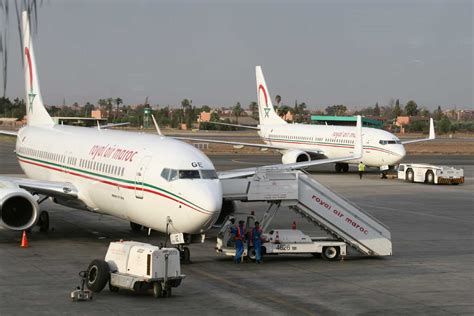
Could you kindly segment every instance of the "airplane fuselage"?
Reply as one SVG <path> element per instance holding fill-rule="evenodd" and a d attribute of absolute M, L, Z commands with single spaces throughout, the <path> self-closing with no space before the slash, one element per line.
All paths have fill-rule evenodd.
<path fill-rule="evenodd" d="M 260 125 L 260 129 L 259 133 L 265 143 L 274 146 L 278 146 L 292 150 L 300 150 L 308 152 L 318 152 L 329 158 L 343 157 L 352 155 L 354 150 L 355 131 L 355 127 L 348 126 L 306 125 L 304 124 L 280 124 L 276 125 Z M 355 164 L 361 161 L 366 165 L 373 167 L 389 166 L 394 165 L 403 159 L 406 154 L 404 147 L 396 136 L 386 131 L 373 128 L 362 128 L 363 142 L 363 157 L 359 160 L 345 162 Z"/>
<path fill-rule="evenodd" d="M 215 175 L 215 169 L 211 161 L 201 152 L 192 146 L 174 139 L 148 134 L 141 134 L 112 130 L 55 125 L 50 127 L 27 126 L 20 130 L 17 137 L 16 154 L 21 167 L 27 176 L 32 179 L 72 183 L 78 190 L 78 199 L 91 211 L 107 214 L 143 225 L 162 232 L 166 231 L 167 217 L 173 222 L 169 225 L 169 232 L 190 233 L 199 233 L 210 227 L 218 217 L 222 202 L 222 185 Z"/>

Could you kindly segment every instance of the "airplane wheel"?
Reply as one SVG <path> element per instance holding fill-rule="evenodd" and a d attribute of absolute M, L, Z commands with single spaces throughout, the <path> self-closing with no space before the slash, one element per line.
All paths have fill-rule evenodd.
<path fill-rule="evenodd" d="M 429 184 L 434 184 L 434 174 L 430 169 L 426 174 L 426 182 Z"/>
<path fill-rule="evenodd" d="M 161 284 L 161 282 L 154 282 L 153 285 L 153 294 L 154 298 L 158 298 L 162 296 L 163 296 L 163 290 Z"/>
<path fill-rule="evenodd" d="M 411 182 L 413 183 L 414 181 L 414 173 L 412 169 L 408 169 L 406 173 L 406 181 Z"/>
<path fill-rule="evenodd" d="M 47 232 L 49 229 L 49 213 L 46 211 L 41 211 L 38 221 L 39 231 L 42 232 Z"/>
<path fill-rule="evenodd" d="M 342 165 L 342 170 L 345 174 L 346 173 L 349 171 L 349 164 L 345 163 L 343 164 Z"/>
<path fill-rule="evenodd" d="M 248 250 L 247 255 L 248 259 L 252 261 L 256 261 L 256 252 L 254 248 L 255 247 L 250 247 Z"/>
<path fill-rule="evenodd" d="M 130 226 L 132 231 L 137 232 L 141 231 L 143 227 L 142 225 L 132 222 L 130 222 Z"/>
<path fill-rule="evenodd" d="M 183 263 L 187 264 L 191 262 L 190 257 L 190 251 L 188 247 L 183 247 L 183 249 L 181 251 L 181 259 Z"/>
<path fill-rule="evenodd" d="M 339 247 L 331 246 L 327 247 L 324 247 L 321 256 L 322 254 L 323 259 L 330 261 L 334 261 L 339 259 L 340 257 L 340 252 Z"/>

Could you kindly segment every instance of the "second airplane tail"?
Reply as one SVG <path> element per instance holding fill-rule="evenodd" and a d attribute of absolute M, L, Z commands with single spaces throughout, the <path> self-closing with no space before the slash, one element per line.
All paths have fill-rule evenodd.
<path fill-rule="evenodd" d="M 22 14 L 23 48 L 24 60 L 25 84 L 26 92 L 27 121 L 28 125 L 54 125 L 54 122 L 48 113 L 43 103 L 40 91 L 33 47 L 31 36 L 28 12 L 24 11 Z"/>
<path fill-rule="evenodd" d="M 257 97 L 259 112 L 259 119 L 260 125 L 264 125 L 287 124 L 284 120 L 278 116 L 274 109 L 271 98 L 266 85 L 262 70 L 260 66 L 256 66 Z"/>

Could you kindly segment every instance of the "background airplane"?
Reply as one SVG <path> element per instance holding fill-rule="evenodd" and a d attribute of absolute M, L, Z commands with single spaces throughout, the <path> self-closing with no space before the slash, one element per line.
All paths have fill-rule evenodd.
<path fill-rule="evenodd" d="M 218 176 L 210 159 L 195 147 L 169 137 L 97 128 L 56 125 L 44 106 L 41 95 L 27 11 L 22 13 L 24 65 L 27 108 L 27 125 L 17 132 L 4 131 L 0 133 L 17 137 L 15 153 L 22 169 L 28 178 L 0 177 L 0 225 L 13 230 L 27 230 L 37 223 L 42 231 L 48 231 L 50 217 L 46 211 L 40 211 L 40 204 L 48 198 L 56 203 L 79 209 L 110 215 L 129 221 L 133 230 L 140 230 L 143 226 L 162 232 L 182 234 L 187 237 L 205 232 L 217 219 L 221 212 L 223 197 L 220 179 L 253 175 L 257 168 L 229 171 Z M 313 165 L 338 161 L 342 158 L 281 165 L 271 165 L 266 168 L 296 169 Z M 358 151 L 342 159 L 359 158 L 362 151 Z M 359 143 L 363 140 L 359 131 Z M 357 124 L 360 128 L 360 117 Z"/>
<path fill-rule="evenodd" d="M 256 66 L 257 95 L 260 123 L 258 127 L 251 127 L 235 124 L 223 124 L 247 128 L 257 129 L 259 135 L 265 144 L 259 144 L 181 137 L 179 139 L 228 144 L 236 146 L 246 146 L 279 150 L 282 155 L 282 163 L 289 164 L 324 158 L 335 158 L 351 155 L 354 151 L 354 147 L 356 135 L 356 127 L 350 126 L 335 126 L 300 124 L 289 124 L 276 114 L 274 109 L 261 68 Z M 405 144 L 435 139 L 433 119 L 430 119 L 430 127 L 429 138 L 406 141 L 402 141 L 392 133 L 379 129 L 364 127 L 362 129 L 363 139 L 363 154 L 361 159 L 349 159 L 335 164 L 335 171 L 340 172 L 347 172 L 350 164 L 357 164 L 361 161 L 369 167 L 376 167 L 385 170 L 401 161 L 406 156 Z"/>

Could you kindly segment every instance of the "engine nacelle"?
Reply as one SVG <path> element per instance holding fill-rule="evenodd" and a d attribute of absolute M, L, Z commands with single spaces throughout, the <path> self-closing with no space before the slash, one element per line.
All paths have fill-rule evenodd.
<path fill-rule="evenodd" d="M 282 159 L 282 163 L 285 164 L 290 164 L 300 162 L 310 161 L 310 155 L 307 153 L 303 151 L 299 150 L 288 150 L 283 154 Z"/>
<path fill-rule="evenodd" d="M 0 187 L 0 225 L 12 230 L 18 230 L 20 231 L 25 230 L 33 226 L 37 220 L 39 212 L 39 206 L 35 198 L 28 192 L 18 187 L 12 185 L 8 187 Z"/>

